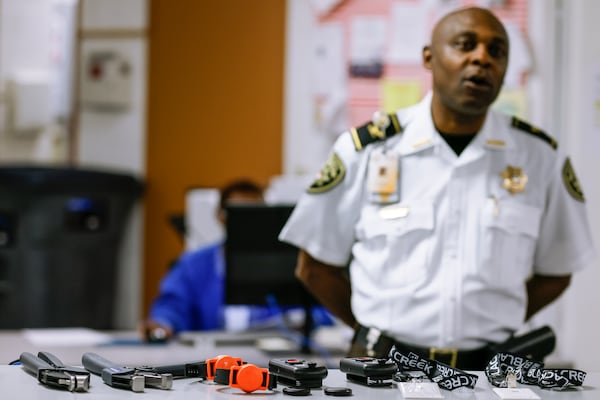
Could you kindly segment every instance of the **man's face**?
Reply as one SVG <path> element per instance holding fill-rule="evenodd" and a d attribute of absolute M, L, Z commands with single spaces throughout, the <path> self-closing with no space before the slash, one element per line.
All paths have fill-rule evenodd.
<path fill-rule="evenodd" d="M 478 9 L 460 11 L 441 20 L 434 30 L 432 37 L 432 44 L 423 50 L 424 66 L 432 71 L 434 92 L 437 102 L 448 111 L 464 115 L 483 115 L 496 98 L 501 88 L 507 67 L 509 46 L 507 34 L 500 22 L 488 12 Z"/>

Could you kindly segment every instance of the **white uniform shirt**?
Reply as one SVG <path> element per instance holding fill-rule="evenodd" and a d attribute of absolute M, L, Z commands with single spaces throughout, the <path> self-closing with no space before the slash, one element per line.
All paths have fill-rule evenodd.
<path fill-rule="evenodd" d="M 345 166 L 345 175 L 338 185 L 322 193 L 304 193 L 279 238 L 304 249 L 315 258 L 329 264 L 350 267 L 352 290 L 351 309 L 360 325 L 377 328 L 400 341 L 417 345 L 467 349 L 480 347 L 488 341 L 502 342 L 523 324 L 527 306 L 526 281 L 534 273 L 545 275 L 566 275 L 585 267 L 595 255 L 586 215 L 585 203 L 570 194 L 563 180 L 563 169 L 568 159 L 546 141 L 528 132 L 511 127 L 511 117 L 490 111 L 484 126 L 459 157 L 435 130 L 430 115 L 431 96 L 427 96 L 420 104 L 396 113 L 404 131 L 386 140 L 370 144 L 360 151 L 356 150 L 349 131 L 339 137 L 332 150 Z M 367 182 L 370 157 L 384 150 L 398 155 L 398 207 L 404 210 L 392 219 L 383 219 L 380 210 L 391 205 L 374 203 Z M 524 191 L 512 194 L 502 186 L 502 174 L 510 166 L 520 168 L 527 181 Z"/>

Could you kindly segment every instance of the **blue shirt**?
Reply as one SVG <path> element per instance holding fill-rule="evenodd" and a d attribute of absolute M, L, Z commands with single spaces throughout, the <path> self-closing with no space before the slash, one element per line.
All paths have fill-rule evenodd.
<path fill-rule="evenodd" d="M 218 243 L 193 251 L 184 253 L 161 282 L 159 294 L 152 304 L 150 312 L 150 319 L 173 328 L 174 332 L 223 329 L 225 325 L 224 310 L 224 285 L 225 261 L 223 243 Z M 250 325 L 271 318 L 280 312 L 269 307 L 253 306 L 248 306 L 250 310 Z M 328 312 L 321 307 L 317 307 L 311 312 L 316 325 L 332 325 L 332 319 Z"/>

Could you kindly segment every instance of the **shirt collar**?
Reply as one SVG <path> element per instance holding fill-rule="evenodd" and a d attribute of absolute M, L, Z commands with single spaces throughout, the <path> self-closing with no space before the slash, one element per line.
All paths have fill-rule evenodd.
<path fill-rule="evenodd" d="M 414 106 L 397 112 L 400 123 L 404 128 L 403 133 L 399 137 L 398 150 L 401 155 L 407 155 L 417 153 L 436 146 L 440 145 L 443 139 L 435 128 L 431 116 L 431 101 L 432 95 L 430 91 L 421 102 Z M 489 110 L 488 114 L 481 130 L 475 137 L 468 147 L 475 147 L 480 151 L 484 149 L 494 151 L 501 151 L 509 149 L 514 146 L 514 142 L 510 134 L 510 124 L 507 120 L 508 117 L 493 110 Z"/>
<path fill-rule="evenodd" d="M 507 116 L 492 109 L 488 113 L 486 120 L 482 129 L 474 140 L 474 144 L 490 150 L 507 150 L 514 147 L 514 140 L 510 133 L 510 118 Z"/>
<path fill-rule="evenodd" d="M 398 116 L 400 124 L 404 129 L 398 147 L 399 155 L 407 155 L 420 152 L 430 148 L 439 143 L 440 138 L 435 129 L 431 116 L 431 93 L 428 93 L 420 103 L 412 107 L 399 111 Z"/>

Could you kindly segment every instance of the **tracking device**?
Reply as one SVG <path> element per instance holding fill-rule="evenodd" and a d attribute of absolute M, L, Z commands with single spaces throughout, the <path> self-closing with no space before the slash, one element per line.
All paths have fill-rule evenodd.
<path fill-rule="evenodd" d="M 208 380 L 212 380 L 216 383 L 225 385 L 229 383 L 229 373 L 232 366 L 242 366 L 244 363 L 241 357 L 234 357 L 227 355 L 218 355 L 220 356 L 206 360 L 206 377 Z"/>
<path fill-rule="evenodd" d="M 392 360 L 379 358 L 365 357 L 349 357 L 340 359 L 340 368 L 341 372 L 345 372 L 348 380 L 370 386 L 387 386 L 392 384 L 394 374 L 398 371 L 398 367 Z"/>
<path fill-rule="evenodd" d="M 239 388 L 248 394 L 257 390 L 273 390 L 277 385 L 277 379 L 273 377 L 266 368 L 261 368 L 251 364 L 245 364 L 240 366 L 236 365 L 231 366 L 229 378 L 229 386 L 233 388 Z"/>
<path fill-rule="evenodd" d="M 327 367 L 319 365 L 315 362 L 310 362 L 305 360 L 289 358 L 291 359 L 271 359 L 269 362 L 269 372 L 277 377 L 278 382 L 285 385 L 293 387 L 321 388 L 323 379 L 328 375 Z"/>

